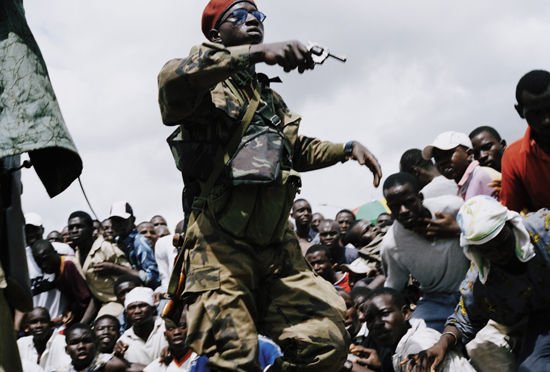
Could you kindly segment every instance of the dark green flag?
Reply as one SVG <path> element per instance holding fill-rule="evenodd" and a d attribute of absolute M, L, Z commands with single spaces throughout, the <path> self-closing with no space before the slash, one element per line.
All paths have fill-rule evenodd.
<path fill-rule="evenodd" d="M 40 51 L 26 21 L 22 1 L 18 0 L 1 0 L 0 5 L 0 154 L 0 158 L 28 152 L 34 167 L 51 198 L 66 189 L 82 172 L 82 162 L 71 137 L 66 127 Z"/>

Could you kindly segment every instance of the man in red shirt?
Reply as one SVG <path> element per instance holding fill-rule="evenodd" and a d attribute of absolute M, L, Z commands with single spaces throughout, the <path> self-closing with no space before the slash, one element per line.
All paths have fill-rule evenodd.
<path fill-rule="evenodd" d="M 528 124 L 524 137 L 511 144 L 504 153 L 502 161 L 502 189 L 500 195 L 501 202 L 511 210 L 519 211 L 536 211 L 541 208 L 550 208 L 550 194 L 547 189 L 550 182 L 550 72 L 541 70 L 534 70 L 524 75 L 517 84 L 516 91 L 516 97 L 517 103 L 515 107 L 520 117 L 526 120 Z"/>

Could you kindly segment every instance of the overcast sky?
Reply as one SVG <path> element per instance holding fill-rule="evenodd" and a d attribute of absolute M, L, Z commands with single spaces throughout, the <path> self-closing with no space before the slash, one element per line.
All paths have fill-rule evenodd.
<path fill-rule="evenodd" d="M 521 76 L 534 68 L 549 69 L 550 8 L 546 1 L 485 0 L 441 1 L 374 1 L 262 0 L 257 5 L 267 14 L 265 42 L 288 40 L 316 41 L 349 58 L 346 64 L 331 60 L 302 76 L 296 72 L 288 74 L 278 68 L 259 65 L 257 70 L 280 76 L 284 83 L 273 87 L 284 96 L 289 107 L 303 116 L 301 133 L 337 142 L 355 139 L 366 145 L 380 159 L 385 177 L 397 171 L 399 157 L 407 148 L 427 146 L 441 131 L 456 130 L 468 133 L 478 125 L 493 125 L 510 143 L 521 136 L 526 126 L 513 109 L 515 86 Z M 25 2 L 28 23 L 42 51 L 66 122 L 83 160 L 82 182 L 100 219 L 106 218 L 112 201 L 126 199 L 133 205 L 138 222 L 158 213 L 164 215 L 172 228 L 182 216 L 180 199 L 182 183 L 165 140 L 173 129 L 162 125 L 157 102 L 157 74 L 164 63 L 171 58 L 185 57 L 192 46 L 204 41 L 200 28 L 200 19 L 206 0 L 115 0 L 66 0 L 30 1 Z M 352 208 L 381 196 L 381 189 L 372 188 L 372 174 L 355 163 L 347 163 L 303 175 L 302 197 L 309 199 L 314 209 L 331 217 L 340 207 Z M 50 200 L 33 171 L 26 170 L 23 177 L 24 187 L 23 204 L 25 212 L 37 212 L 43 216 L 46 231 L 63 228 L 70 211 L 88 208 L 76 182 L 61 195 Z"/>

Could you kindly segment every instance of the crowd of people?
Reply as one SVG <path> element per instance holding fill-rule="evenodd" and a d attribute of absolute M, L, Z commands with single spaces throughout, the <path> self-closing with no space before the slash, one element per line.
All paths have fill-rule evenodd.
<path fill-rule="evenodd" d="M 545 143 L 550 139 L 545 129 L 550 121 L 550 72 L 533 71 L 525 75 L 517 86 L 518 112 L 529 119 L 525 137 L 508 146 L 494 128 L 485 126 L 474 129 L 469 136 L 459 132 L 443 132 L 422 149 L 405 150 L 400 161 L 400 172 L 387 177 L 382 188 L 390 213 L 381 213 L 375 221 L 359 219 L 347 208 L 330 217 L 313 211 L 307 199 L 294 199 L 289 224 L 312 271 L 332 285 L 346 305 L 345 325 L 351 341 L 347 362 L 334 370 L 370 371 L 404 371 L 413 366 L 419 370 L 435 366 L 444 371 L 544 370 L 548 369 L 547 344 L 550 273 L 548 253 L 550 213 L 542 207 L 548 204 L 533 191 L 544 187 L 544 172 L 532 177 L 535 167 L 543 169 L 546 161 Z M 25 214 L 27 261 L 35 309 L 17 315 L 14 327 L 19 334 L 18 345 L 25 371 L 113 371 L 208 370 L 208 356 L 196 354 L 187 344 L 187 311 L 183 311 L 179 320 L 159 317 L 166 302 L 168 283 L 178 251 L 179 236 L 184 234 L 182 220 L 172 228 L 159 214 L 137 224 L 132 207 L 127 201 L 113 202 L 109 217 L 103 221 L 93 220 L 88 213 L 79 210 L 68 215 L 66 227 L 46 233 L 39 214 Z M 262 334 L 258 338 L 259 366 L 267 369 L 283 354 L 281 348 Z M 523 162 L 530 166 L 517 168 Z"/>
<path fill-rule="evenodd" d="M 480 126 L 468 134 L 451 130 L 402 153 L 398 172 L 385 178 L 382 189 L 389 211 L 372 220 L 360 219 L 348 208 L 328 217 L 312 210 L 309 200 L 293 198 L 300 186 L 298 172 L 322 168 L 352 159 L 372 170 L 376 187 L 382 175 L 376 158 L 360 143 L 335 144 L 297 135 L 299 119 L 267 84 L 257 91 L 261 79 L 249 68 L 251 63 L 280 64 L 286 71 L 313 69 L 311 53 L 299 42 L 263 44 L 263 15 L 252 1 L 211 1 L 203 13 L 203 31 L 209 42 L 194 49 L 188 59 L 168 61 L 159 77 L 159 100 L 165 125 L 217 123 L 220 133 L 200 125 L 181 125 L 168 142 L 187 141 L 187 147 L 172 147 L 185 182 L 184 207 L 187 218 L 172 226 L 159 214 L 138 223 L 129 201 L 113 202 L 108 218 L 99 222 L 82 210 L 68 214 L 66 227 L 46 232 L 39 213 L 25 214 L 26 255 L 34 308 L 26 313 L 16 312 L 14 327 L 24 371 L 268 371 L 291 370 L 348 371 L 550 371 L 550 231 L 550 197 L 545 187 L 550 181 L 550 72 L 535 69 L 522 77 L 516 87 L 517 112 L 528 124 L 524 137 L 508 145 L 493 126 Z M 235 133 L 250 137 L 230 159 L 224 146 L 211 153 L 221 137 L 231 144 L 240 139 L 222 131 L 233 125 Z M 180 312 L 164 312 L 182 298 L 171 297 L 175 281 L 186 301 Z M 220 167 L 211 159 L 223 158 Z"/>

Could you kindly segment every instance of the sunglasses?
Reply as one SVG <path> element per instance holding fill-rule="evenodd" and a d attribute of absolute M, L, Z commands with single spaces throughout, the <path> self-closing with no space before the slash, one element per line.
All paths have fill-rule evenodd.
<path fill-rule="evenodd" d="M 225 22 L 230 22 L 235 25 L 241 25 L 245 23 L 248 17 L 248 14 L 252 14 L 260 23 L 263 23 L 266 18 L 265 14 L 257 10 L 249 11 L 245 9 L 237 9 L 223 17 L 218 23 L 218 26 Z"/>

